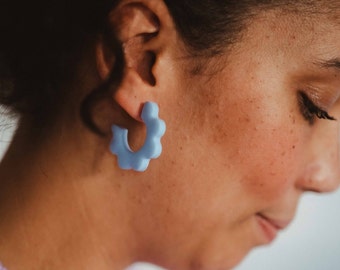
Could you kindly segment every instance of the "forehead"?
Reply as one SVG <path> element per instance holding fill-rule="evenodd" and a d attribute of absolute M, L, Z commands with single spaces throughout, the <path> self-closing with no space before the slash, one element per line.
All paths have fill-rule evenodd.
<path fill-rule="evenodd" d="M 238 47 L 239 51 L 246 51 L 258 54 L 262 52 L 267 57 L 276 57 L 278 61 L 283 60 L 287 61 L 287 57 L 292 57 L 310 62 L 322 61 L 324 59 L 340 59 L 340 4 L 338 8 L 327 14 L 324 12 L 317 12 L 313 13 L 305 12 L 294 12 L 273 10 L 262 12 L 250 21 L 245 31 L 241 42 Z"/>

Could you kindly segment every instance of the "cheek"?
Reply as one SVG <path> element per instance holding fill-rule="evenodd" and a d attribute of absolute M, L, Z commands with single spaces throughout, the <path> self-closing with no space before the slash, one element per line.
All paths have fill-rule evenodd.
<path fill-rule="evenodd" d="M 297 153 L 295 149 L 298 147 L 299 141 L 296 136 L 285 136 L 284 132 L 276 132 L 264 133 L 254 133 L 253 144 L 251 147 L 247 147 L 248 151 L 240 155 L 240 165 L 239 170 L 241 173 L 241 182 L 243 187 L 248 195 L 253 195 L 257 197 L 262 198 L 266 201 L 272 201 L 280 198 L 289 190 L 293 187 L 299 166 L 297 160 Z"/>
<path fill-rule="evenodd" d="M 283 105 L 281 108 L 272 108 L 272 104 L 276 104 L 276 102 L 265 97 L 258 98 L 242 106 L 242 102 L 235 102 L 236 106 L 229 106 L 230 109 L 224 109 L 223 115 L 231 115 L 232 112 L 234 116 L 225 118 L 215 128 L 217 132 L 213 137 L 213 142 L 218 146 L 220 159 L 225 164 L 230 164 L 228 166 L 236 177 L 229 181 L 237 181 L 240 189 L 244 191 L 244 196 L 248 198 L 255 197 L 264 201 L 272 201 L 280 198 L 286 192 L 293 187 L 296 176 L 300 167 L 302 143 L 303 134 L 295 119 L 298 113 L 294 107 L 295 103 L 290 103 L 292 108 Z"/>

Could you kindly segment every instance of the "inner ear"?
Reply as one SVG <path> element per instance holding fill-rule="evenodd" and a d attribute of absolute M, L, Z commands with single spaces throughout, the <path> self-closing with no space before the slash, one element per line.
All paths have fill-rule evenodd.
<path fill-rule="evenodd" d="M 155 53 L 149 50 L 143 50 L 142 44 L 136 44 L 139 42 L 144 42 L 142 41 L 138 41 L 134 39 L 141 39 L 141 37 L 137 37 L 139 38 L 132 39 L 123 45 L 124 50 L 126 59 L 126 63 L 127 67 L 135 70 L 143 81 L 151 86 L 155 86 L 156 80 L 152 72 L 152 67 L 154 66 L 156 59 Z"/>
<path fill-rule="evenodd" d="M 147 45 L 155 38 L 156 38 L 159 32 L 160 22 L 155 14 L 147 7 L 140 3 L 131 3 L 120 6 L 111 17 L 116 27 L 116 32 L 120 41 L 122 42 L 127 67 L 135 70 L 143 81 L 150 85 L 154 86 L 156 82 L 155 78 L 152 72 L 152 67 L 154 66 L 156 59 L 156 55 Z"/>
<path fill-rule="evenodd" d="M 150 51 L 146 51 L 142 56 L 142 58 L 138 65 L 136 67 L 137 72 L 145 82 L 149 83 L 151 86 L 155 86 L 156 84 L 156 80 L 152 72 L 152 67 L 154 66 L 156 59 L 156 54 Z"/>

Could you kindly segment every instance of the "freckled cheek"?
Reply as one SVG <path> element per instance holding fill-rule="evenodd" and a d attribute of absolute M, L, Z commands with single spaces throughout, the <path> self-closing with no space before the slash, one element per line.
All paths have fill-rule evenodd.
<path fill-rule="evenodd" d="M 247 154 L 242 157 L 244 169 L 242 170 L 244 173 L 241 179 L 243 186 L 249 194 L 254 194 L 254 196 L 263 198 L 265 200 L 273 200 L 277 199 L 293 187 L 299 168 L 300 154 L 298 153 L 299 145 L 299 139 L 297 135 L 293 133 L 286 132 L 286 129 L 280 128 L 268 134 L 267 132 L 258 132 L 253 138 L 251 149 Z"/>
<path fill-rule="evenodd" d="M 290 100 L 286 95 L 270 98 L 255 92 L 256 96 L 234 101 L 228 100 L 229 106 L 223 106 L 223 114 L 229 116 L 222 119 L 225 120 L 215 128 L 216 141 L 224 153 L 224 163 L 231 164 L 228 168 L 235 170 L 233 175 L 237 175 L 240 187 L 245 192 L 248 197 L 254 196 L 258 199 L 263 197 L 263 200 L 275 200 L 292 188 L 301 168 L 301 162 L 303 154 L 302 147 L 304 132 L 297 120 L 298 112 L 295 104 L 295 100 Z"/>

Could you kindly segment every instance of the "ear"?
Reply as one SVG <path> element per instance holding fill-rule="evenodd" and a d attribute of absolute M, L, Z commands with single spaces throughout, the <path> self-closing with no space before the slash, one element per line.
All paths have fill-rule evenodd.
<path fill-rule="evenodd" d="M 166 6 L 162 0 L 138 0 L 134 1 L 128 0 L 123 0 L 110 14 L 109 22 L 122 45 L 126 64 L 121 84 L 115 92 L 113 98 L 120 106 L 125 111 L 135 120 L 141 121 L 140 115 L 144 103 L 148 101 L 155 101 L 156 87 L 158 79 L 154 72 L 154 68 L 160 60 L 162 56 L 162 49 L 167 45 L 166 32 L 174 28 L 162 27 L 162 25 L 172 25 L 172 20 L 169 14 Z M 115 60 L 111 49 L 103 40 L 99 40 L 96 49 L 96 55 L 98 74 L 104 81 L 109 76 Z"/>

